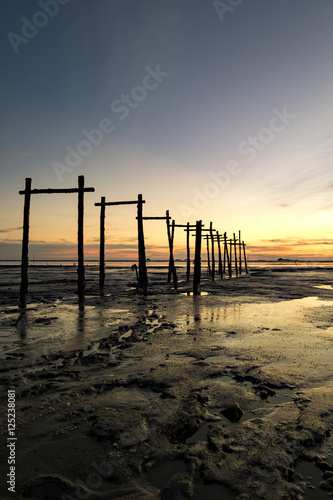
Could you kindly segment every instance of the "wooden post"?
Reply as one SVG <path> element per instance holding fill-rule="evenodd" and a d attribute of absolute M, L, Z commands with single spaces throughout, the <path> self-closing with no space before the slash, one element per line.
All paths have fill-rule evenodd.
<path fill-rule="evenodd" d="M 29 233 L 30 202 L 31 198 L 31 178 L 25 178 L 25 193 L 24 204 L 23 227 L 22 252 L 21 267 L 21 273 L 20 296 L 19 306 L 22 310 L 26 308 L 27 295 L 28 289 L 28 255 Z"/>
<path fill-rule="evenodd" d="M 230 270 L 230 278 L 232 275 L 232 241 L 230 237 L 229 244 L 229 254 Z"/>
<path fill-rule="evenodd" d="M 79 308 L 82 309 L 84 308 L 85 278 L 84 257 L 84 176 L 79 176 L 78 179 L 78 288 Z"/>
<path fill-rule="evenodd" d="M 207 255 L 208 275 L 211 276 L 211 271 L 210 260 L 209 243 L 209 236 L 207 235 L 205 236 L 206 240 L 207 254 Z"/>
<path fill-rule="evenodd" d="M 147 276 L 146 259 L 145 248 L 143 227 L 142 210 L 142 206 L 143 202 L 142 198 L 142 194 L 139 194 L 138 197 L 137 213 L 138 227 L 138 242 L 139 264 L 139 287 L 143 290 L 143 294 L 147 295 L 147 287 L 148 281 Z"/>
<path fill-rule="evenodd" d="M 188 222 L 187 221 L 186 238 L 187 258 L 187 265 L 186 280 L 189 281 L 190 277 L 190 223 Z"/>
<path fill-rule="evenodd" d="M 226 234 L 224 234 L 224 247 L 223 264 L 223 274 L 225 277 L 226 271 Z"/>
<path fill-rule="evenodd" d="M 217 232 L 218 251 L 219 261 L 218 270 L 220 271 L 218 271 L 221 278 L 222 280 L 223 276 L 222 259 L 221 249 L 220 240 L 220 236 L 218 231 Z"/>
<path fill-rule="evenodd" d="M 243 245 L 244 261 L 246 274 L 248 274 L 248 269 L 246 256 L 245 249 L 245 244 L 243 240 L 242 245 Z"/>
<path fill-rule="evenodd" d="M 225 231 L 224 235 L 224 239 L 225 249 L 227 259 L 228 271 L 229 278 L 233 277 L 232 276 L 231 258 L 231 254 L 229 258 L 228 247 L 227 238 L 227 234 Z"/>
<path fill-rule="evenodd" d="M 172 224 L 172 228 L 170 231 L 170 221 L 169 210 L 167 210 L 166 213 L 167 235 L 168 235 L 169 251 L 170 252 L 169 259 L 168 280 L 168 284 L 171 280 L 171 273 L 173 277 L 173 279 L 174 287 L 177 288 L 178 279 L 176 273 L 175 264 L 174 266 L 173 247 L 174 236 L 175 226 L 175 222 L 173 219 Z"/>
<path fill-rule="evenodd" d="M 241 243 L 241 232 L 239 229 L 239 239 L 238 243 L 239 247 L 239 275 L 243 274 L 242 273 L 242 261 L 241 252 L 242 248 Z"/>
<path fill-rule="evenodd" d="M 211 269 L 211 273 L 212 281 L 216 280 L 215 279 L 215 264 L 214 245 L 214 241 L 213 226 L 211 221 L 210 223 L 210 229 L 211 247 L 212 265 Z"/>
<path fill-rule="evenodd" d="M 234 247 L 234 253 L 235 263 L 235 267 L 236 277 L 238 277 L 238 270 L 237 255 L 237 251 L 236 238 L 235 233 L 233 233 Z"/>
<path fill-rule="evenodd" d="M 198 288 L 200 283 L 201 269 L 201 237 L 202 221 L 200 220 L 201 221 L 196 221 L 196 227 L 195 250 L 195 259 L 194 266 L 193 287 L 193 295 L 198 295 Z"/>
<path fill-rule="evenodd" d="M 100 252 L 99 275 L 99 282 L 100 296 L 104 296 L 105 273 L 105 197 L 101 197 L 101 201 L 100 222 Z"/>

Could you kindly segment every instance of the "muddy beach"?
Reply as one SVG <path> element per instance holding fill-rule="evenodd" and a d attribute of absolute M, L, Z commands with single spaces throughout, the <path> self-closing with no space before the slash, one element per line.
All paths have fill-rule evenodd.
<path fill-rule="evenodd" d="M 333 455 L 332 451 L 333 395 L 332 359 L 333 355 L 333 303 L 332 270 L 323 268 L 252 269 L 249 275 L 229 280 L 203 280 L 199 297 L 189 295 L 190 288 L 181 275 L 177 292 L 166 281 L 166 269 L 149 269 L 149 294 L 145 298 L 136 291 L 133 272 L 126 268 L 113 269 L 107 274 L 106 297 L 98 297 L 98 270 L 92 266 L 86 268 L 87 292 L 85 313 L 79 314 L 75 292 L 76 268 L 67 267 L 31 267 L 29 305 L 23 316 L 17 308 L 18 267 L 4 266 L 1 270 L 1 361 L 2 407 L 7 408 L 7 390 L 14 390 L 16 398 L 16 493 L 8 492 L 5 481 L 1 482 L 0 498 L 60 499 L 222 499 L 317 499 L 333 497 Z M 2 478 L 9 472 L 8 448 L 1 447 Z M 237 402 L 236 417 L 227 418 L 221 411 Z M 7 440 L 7 421 L 1 419 L 2 444 Z"/>

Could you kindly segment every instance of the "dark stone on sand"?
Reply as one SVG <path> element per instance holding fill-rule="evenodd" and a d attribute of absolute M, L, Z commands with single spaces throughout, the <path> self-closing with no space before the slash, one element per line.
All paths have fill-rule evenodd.
<path fill-rule="evenodd" d="M 333 478 L 329 478 L 326 480 L 321 482 L 320 484 L 320 488 L 327 491 L 333 491 Z"/>
<path fill-rule="evenodd" d="M 260 396 L 262 399 L 266 399 L 269 397 L 273 397 L 276 393 L 277 392 L 270 388 L 268 386 L 263 384 L 258 384 L 260 385 L 254 386 L 254 388 L 256 393 L 258 392 Z"/>
<path fill-rule="evenodd" d="M 238 403 L 234 402 L 221 411 L 220 413 L 224 416 L 231 422 L 235 423 L 239 422 L 239 421 L 243 415 L 243 412 L 240 407 Z"/>

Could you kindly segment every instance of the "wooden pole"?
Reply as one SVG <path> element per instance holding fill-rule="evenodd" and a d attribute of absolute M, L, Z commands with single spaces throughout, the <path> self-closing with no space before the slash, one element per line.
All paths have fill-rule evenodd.
<path fill-rule="evenodd" d="M 238 243 L 239 247 L 239 275 L 243 274 L 242 273 L 242 259 L 241 252 L 242 248 L 241 239 L 241 232 L 239 229 L 239 239 Z"/>
<path fill-rule="evenodd" d="M 228 250 L 227 235 L 225 231 L 224 236 L 225 250 L 227 259 L 228 273 L 230 279 L 232 276 L 231 258 L 231 256 L 229 256 Z"/>
<path fill-rule="evenodd" d="M 100 222 L 100 257 L 99 276 L 99 280 L 100 296 L 104 296 L 105 273 L 105 197 L 101 197 L 101 201 Z"/>
<path fill-rule="evenodd" d="M 139 194 L 138 197 L 137 211 L 138 229 L 138 242 L 139 264 L 139 286 L 142 290 L 144 295 L 147 295 L 147 287 L 148 281 L 147 276 L 146 259 L 145 248 L 143 227 L 142 212 L 142 206 L 143 202 L 142 198 L 142 194 Z"/>
<path fill-rule="evenodd" d="M 237 255 L 237 251 L 236 238 L 235 233 L 233 233 L 234 247 L 234 254 L 235 262 L 235 266 L 236 278 L 238 275 L 238 270 Z"/>
<path fill-rule="evenodd" d="M 223 277 L 222 259 L 221 249 L 220 240 L 220 236 L 218 231 L 217 232 L 218 251 L 218 256 L 219 260 L 218 271 L 221 278 Z"/>
<path fill-rule="evenodd" d="M 230 237 L 229 244 L 229 251 L 230 267 L 230 278 L 232 275 L 232 241 Z"/>
<path fill-rule="evenodd" d="M 193 282 L 193 295 L 198 295 L 198 288 L 200 283 L 201 269 L 201 237 L 202 221 L 200 220 L 201 221 L 196 221 L 196 228 L 195 251 L 194 271 Z"/>
<path fill-rule="evenodd" d="M 226 234 L 224 234 L 224 247 L 223 264 L 223 274 L 225 277 L 226 271 Z"/>
<path fill-rule="evenodd" d="M 176 269 L 174 261 L 173 250 L 174 241 L 175 227 L 175 220 L 172 220 L 171 242 L 171 247 L 172 265 L 172 270 L 173 278 L 174 288 L 177 289 L 178 281 L 177 272 L 176 274 Z"/>
<path fill-rule="evenodd" d="M 243 247 L 244 261 L 246 274 L 248 274 L 248 269 L 246 255 L 245 249 L 245 245 L 244 240 L 242 243 Z"/>
<path fill-rule="evenodd" d="M 211 276 L 211 270 L 210 261 L 209 244 L 209 237 L 210 236 L 206 235 L 206 241 L 207 257 L 208 273 L 209 276 Z"/>
<path fill-rule="evenodd" d="M 187 221 L 186 238 L 187 258 L 187 265 L 186 280 L 189 281 L 190 277 L 190 236 L 189 238 L 190 232 L 190 223 L 188 222 Z"/>
<path fill-rule="evenodd" d="M 25 192 L 23 222 L 23 231 L 22 248 L 21 271 L 20 297 L 19 306 L 22 310 L 26 308 L 27 295 L 28 289 L 28 256 L 29 234 L 29 223 L 30 211 L 31 189 L 31 178 L 25 178 Z"/>
<path fill-rule="evenodd" d="M 214 245 L 214 241 L 213 226 L 211 221 L 210 223 L 210 228 L 211 246 L 211 250 L 212 262 L 211 273 L 212 281 L 216 280 L 215 279 L 215 264 Z"/>
<path fill-rule="evenodd" d="M 171 251 L 172 245 L 171 240 L 170 221 L 169 210 L 166 210 L 166 217 L 167 231 L 169 250 L 169 260 L 168 273 L 168 277 L 167 282 L 169 283 L 171 282 L 172 266 L 172 249 Z"/>
<path fill-rule="evenodd" d="M 173 278 L 174 287 L 177 288 L 178 280 L 174 263 L 173 250 L 174 235 L 175 227 L 175 222 L 173 219 L 171 229 L 170 228 L 170 221 L 169 210 L 167 210 L 166 213 L 166 217 L 167 231 L 169 247 L 169 259 L 168 278 L 167 282 L 169 283 L 171 280 L 171 276 L 172 274 Z"/>
<path fill-rule="evenodd" d="M 84 308 L 85 278 L 84 257 L 84 176 L 79 176 L 78 179 L 78 288 L 79 308 L 82 309 Z"/>

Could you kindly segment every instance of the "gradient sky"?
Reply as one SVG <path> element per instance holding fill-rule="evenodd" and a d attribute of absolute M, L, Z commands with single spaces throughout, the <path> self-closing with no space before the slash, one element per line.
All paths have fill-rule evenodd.
<path fill-rule="evenodd" d="M 33 188 L 55 188 L 76 187 L 78 175 L 85 175 L 86 186 L 95 186 L 95 193 L 85 194 L 85 258 L 97 257 L 99 242 L 99 208 L 93 206 L 104 195 L 108 201 L 134 200 L 140 192 L 146 201 L 144 215 L 164 216 L 166 208 L 178 224 L 202 219 L 207 228 L 211 219 L 215 228 L 230 235 L 240 229 L 252 258 L 333 258 L 333 118 L 333 0 L 228 0 L 217 2 L 205 0 L 76 0 L 5 0 L 1 17 L 1 111 L 0 144 L 1 192 L 0 259 L 17 259 L 21 253 L 23 197 L 17 192 L 24 188 L 24 179 L 31 176 Z M 33 195 L 31 206 L 30 258 L 40 259 L 76 258 L 77 195 Z M 135 207 L 108 207 L 106 218 L 107 258 L 135 258 L 137 245 Z M 145 222 L 147 255 L 155 258 L 167 255 L 166 225 L 160 221 Z M 67 148 L 78 149 L 87 133 L 102 124 L 110 127 L 94 139 L 96 143 L 76 157 L 77 165 L 66 163 Z M 175 241 L 176 257 L 184 257 L 185 233 L 178 229 Z M 162 76 L 150 76 L 158 70 Z M 67 169 L 59 172 L 60 163 Z"/>

